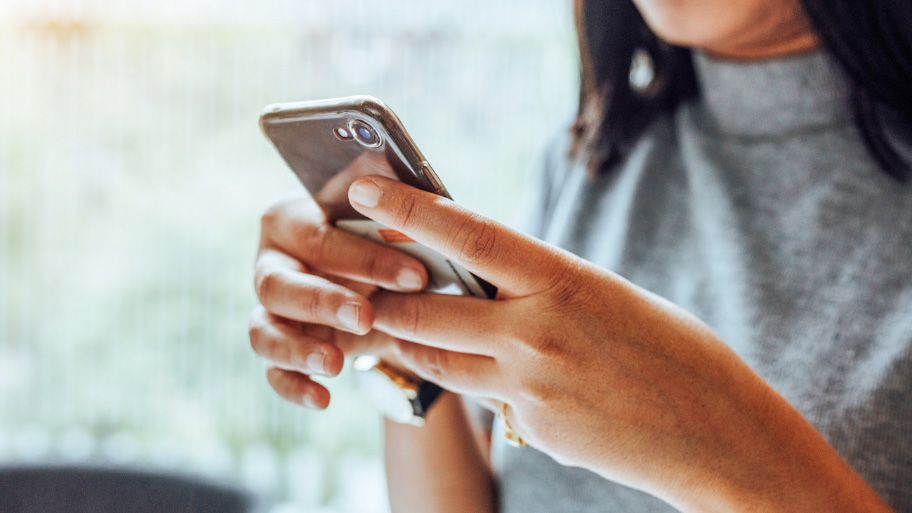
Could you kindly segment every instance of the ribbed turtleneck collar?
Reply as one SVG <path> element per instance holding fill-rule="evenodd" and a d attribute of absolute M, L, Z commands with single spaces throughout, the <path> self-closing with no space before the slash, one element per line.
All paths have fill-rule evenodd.
<path fill-rule="evenodd" d="M 695 51 L 694 60 L 702 94 L 701 106 L 716 130 L 726 134 L 750 137 L 792 133 L 844 122 L 851 119 L 849 82 L 846 77 L 831 58 L 821 52 L 767 61 L 739 62 L 719 60 Z"/>

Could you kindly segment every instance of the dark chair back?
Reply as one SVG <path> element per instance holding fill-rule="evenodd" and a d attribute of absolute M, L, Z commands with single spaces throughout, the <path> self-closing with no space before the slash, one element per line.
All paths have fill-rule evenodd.
<path fill-rule="evenodd" d="M 251 513 L 258 511 L 257 502 L 251 494 L 230 486 L 194 477 L 154 472 L 134 469 L 67 466 L 17 466 L 13 467 L 0 467 L 0 512 L 5 513 L 201 513 Z"/>

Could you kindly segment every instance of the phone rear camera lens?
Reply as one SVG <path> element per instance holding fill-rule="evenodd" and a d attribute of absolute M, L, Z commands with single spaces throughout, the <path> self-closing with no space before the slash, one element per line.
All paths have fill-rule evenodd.
<path fill-rule="evenodd" d="M 378 134 L 369 126 L 365 123 L 358 121 L 356 121 L 351 124 L 352 131 L 361 143 L 367 146 L 377 146 L 381 143 Z"/>

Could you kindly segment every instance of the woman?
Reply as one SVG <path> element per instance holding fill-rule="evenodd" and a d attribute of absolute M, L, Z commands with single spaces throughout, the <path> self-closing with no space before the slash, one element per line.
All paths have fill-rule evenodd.
<path fill-rule="evenodd" d="M 336 375 L 345 355 L 377 351 L 401 367 L 452 390 L 431 409 L 424 429 L 387 423 L 387 467 L 393 511 L 883 511 L 912 512 L 912 187 L 909 183 L 912 115 L 912 6 L 907 0 L 864 2 L 852 0 L 643 0 L 610 2 L 580 0 L 576 3 L 583 69 L 579 115 L 571 130 L 556 141 L 548 157 L 537 201 L 529 216 L 532 239 L 445 201 L 381 177 L 362 177 L 348 192 L 355 209 L 447 255 L 500 288 L 498 301 L 415 293 L 427 282 L 425 269 L 411 258 L 334 231 L 305 197 L 276 205 L 266 213 L 255 281 L 262 304 L 251 320 L 251 343 L 258 354 L 274 363 L 266 375 L 279 396 L 314 409 L 326 408 L 329 393 L 307 375 Z M 506 417 L 509 429 L 496 424 L 489 467 L 484 437 L 473 437 L 466 411 L 456 393 L 469 395 Z M 504 445 L 502 429 L 520 435 L 531 447 L 515 448 Z"/>

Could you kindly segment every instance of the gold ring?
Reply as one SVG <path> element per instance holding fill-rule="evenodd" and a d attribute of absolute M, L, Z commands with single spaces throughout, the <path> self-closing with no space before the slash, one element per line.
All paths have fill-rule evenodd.
<path fill-rule="evenodd" d="M 504 436 L 508 444 L 514 447 L 524 447 L 528 445 L 513 429 L 510 425 L 507 419 L 507 404 L 503 402 L 499 412 L 504 425 Z"/>

